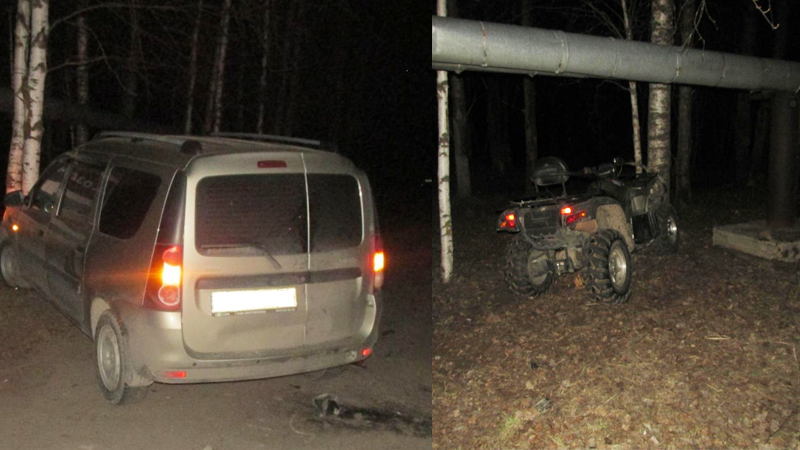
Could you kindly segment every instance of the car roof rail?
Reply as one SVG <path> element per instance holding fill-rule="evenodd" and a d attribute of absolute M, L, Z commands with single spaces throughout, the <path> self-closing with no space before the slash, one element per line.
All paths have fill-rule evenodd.
<path fill-rule="evenodd" d="M 231 138 L 261 142 L 294 144 L 298 144 L 322 150 L 327 150 L 338 154 L 338 150 L 335 144 L 317 140 L 284 136 L 263 134 L 251 133 L 223 132 L 219 132 L 209 135 L 213 137 Z"/>
<path fill-rule="evenodd" d="M 125 138 L 129 138 L 133 141 L 155 141 L 173 144 L 181 146 L 190 139 L 189 138 L 176 136 L 169 136 L 138 132 L 114 131 L 102 131 L 95 136 L 93 140 L 118 137 Z"/>

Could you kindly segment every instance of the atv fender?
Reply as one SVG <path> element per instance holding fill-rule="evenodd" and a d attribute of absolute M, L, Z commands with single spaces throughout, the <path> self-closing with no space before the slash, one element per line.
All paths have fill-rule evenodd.
<path fill-rule="evenodd" d="M 633 229 L 620 205 L 616 204 L 609 204 L 607 205 L 602 205 L 597 208 L 596 217 L 599 229 L 612 229 L 618 231 L 626 244 L 630 253 L 634 248 L 634 240 Z"/>

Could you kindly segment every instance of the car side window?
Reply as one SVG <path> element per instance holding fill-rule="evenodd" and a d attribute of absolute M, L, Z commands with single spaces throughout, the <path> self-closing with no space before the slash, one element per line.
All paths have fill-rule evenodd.
<path fill-rule="evenodd" d="M 33 189 L 31 194 L 30 207 L 35 210 L 42 210 L 49 213 L 56 207 L 58 200 L 58 194 L 68 166 L 68 161 L 64 160 L 47 169 L 37 184 Z"/>
<path fill-rule="evenodd" d="M 66 189 L 62 206 L 59 214 L 65 214 L 90 219 L 93 205 L 98 193 L 104 170 L 103 166 L 76 161 L 73 163 L 73 167 L 66 182 Z"/>
<path fill-rule="evenodd" d="M 137 233 L 146 216 L 155 198 L 161 184 L 161 178 L 156 175 L 122 167 L 113 167 L 108 180 L 99 222 L 99 232 L 122 239 L 129 239 Z"/>

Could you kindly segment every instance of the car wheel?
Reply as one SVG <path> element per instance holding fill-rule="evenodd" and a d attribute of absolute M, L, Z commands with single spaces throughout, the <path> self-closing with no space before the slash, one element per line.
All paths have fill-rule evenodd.
<path fill-rule="evenodd" d="M 603 229 L 596 233 L 591 239 L 585 251 L 588 262 L 587 274 L 584 278 L 587 285 L 587 290 L 592 298 L 600 303 L 617 304 L 629 301 L 632 280 L 632 269 L 630 253 L 626 244 L 618 232 L 614 230 Z"/>
<path fill-rule="evenodd" d="M 14 247 L 11 242 L 6 242 L 0 251 L 0 274 L 4 283 L 10 287 L 23 288 L 28 288 L 29 286 L 20 276 L 18 261 Z"/>
<path fill-rule="evenodd" d="M 149 386 L 129 386 L 127 381 L 135 378 L 128 355 L 124 334 L 116 317 L 112 312 L 106 311 L 100 316 L 95 333 L 95 342 L 97 369 L 97 378 L 99 386 L 105 398 L 113 404 L 117 405 L 134 403 L 140 401 L 146 396 Z"/>
<path fill-rule="evenodd" d="M 678 227 L 677 216 L 675 209 L 670 204 L 665 204 L 658 207 L 655 213 L 659 230 L 659 235 L 653 243 L 653 249 L 656 254 L 662 255 L 673 254 L 677 252 L 679 246 L 680 236 L 680 231 Z"/>
<path fill-rule="evenodd" d="M 508 246 L 506 256 L 505 278 L 511 290 L 520 295 L 533 296 L 540 296 L 547 292 L 554 279 L 554 273 L 544 252 L 536 250 L 521 236 L 516 236 Z"/>

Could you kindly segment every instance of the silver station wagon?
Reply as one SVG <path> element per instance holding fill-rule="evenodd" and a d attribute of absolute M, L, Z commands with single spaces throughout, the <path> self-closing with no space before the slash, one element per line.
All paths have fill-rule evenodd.
<path fill-rule="evenodd" d="M 170 136 L 107 132 L 90 142 L 55 159 L 26 197 L 19 192 L 8 193 L 0 238 L 0 267 L 3 279 L 11 286 L 36 288 L 95 341 L 98 383 L 106 399 L 115 404 L 141 400 L 152 383 L 193 383 L 265 378 L 325 369 L 367 359 L 377 338 L 382 306 L 384 255 L 370 186 L 365 174 L 348 160 L 315 141 L 262 135 L 230 135 L 210 137 Z"/>

